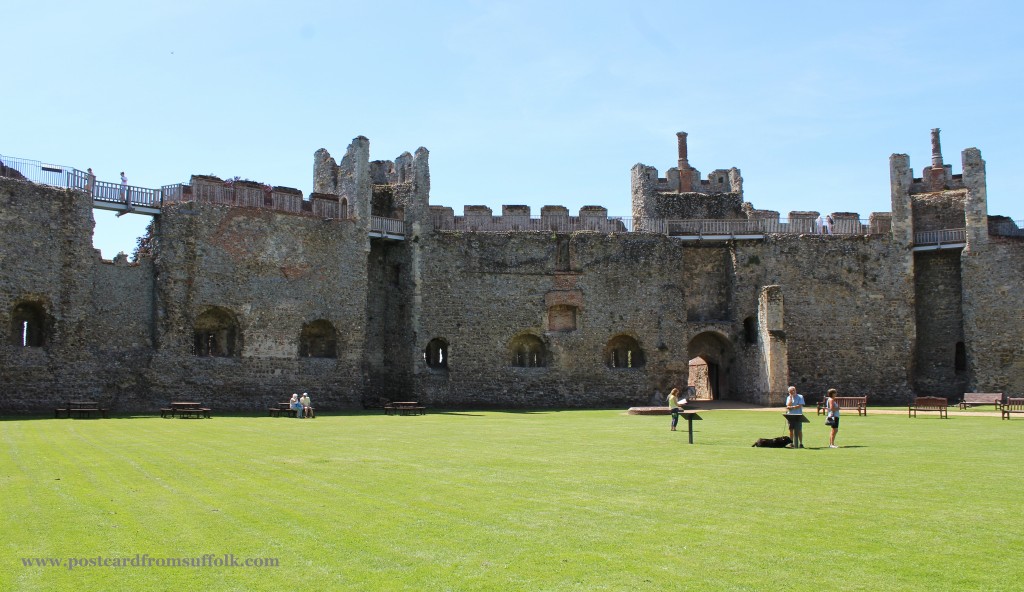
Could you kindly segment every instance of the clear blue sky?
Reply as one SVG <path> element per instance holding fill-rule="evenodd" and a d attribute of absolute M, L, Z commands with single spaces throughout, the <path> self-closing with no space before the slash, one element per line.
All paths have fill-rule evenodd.
<path fill-rule="evenodd" d="M 390 159 L 423 145 L 431 151 L 432 203 L 461 209 L 465 205 L 529 204 L 537 215 L 542 205 L 604 205 L 612 215 L 630 215 L 630 168 L 639 161 L 664 171 L 676 163 L 676 131 L 689 132 L 689 162 L 703 173 L 736 165 L 743 173 L 746 200 L 765 210 L 889 212 L 888 156 L 908 152 L 915 175 L 930 162 L 929 129 L 941 127 L 944 158 L 959 174 L 961 149 L 978 146 L 987 162 L 989 213 L 1024 219 L 1016 172 L 1024 161 L 1021 118 L 1024 101 L 1024 11 L 1017 2 L 599 2 L 519 1 L 247 2 L 76 2 L 9 2 L 3 9 L 0 153 L 95 170 L 100 180 L 115 181 L 123 169 L 133 185 L 152 187 L 187 181 L 191 174 L 234 176 L 311 191 L 313 154 L 321 146 L 338 158 L 356 135 L 371 139 L 371 159 Z M 107 258 L 132 249 L 148 218 L 98 213 L 96 244 Z"/>

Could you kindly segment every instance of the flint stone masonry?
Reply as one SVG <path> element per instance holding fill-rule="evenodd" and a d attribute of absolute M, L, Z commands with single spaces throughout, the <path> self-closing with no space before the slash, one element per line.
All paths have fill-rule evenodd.
<path fill-rule="evenodd" d="M 314 154 L 314 193 L 297 208 L 263 208 L 192 201 L 167 203 L 154 222 L 152 255 L 103 261 L 91 246 L 92 204 L 88 195 L 0 177 L 0 278 L 0 324 L 8 334 L 0 349 L 0 376 L 10 393 L 0 398 L 0 413 L 48 413 L 66 399 L 95 399 L 119 413 L 154 412 L 172 399 L 196 399 L 223 411 L 257 411 L 295 392 L 309 392 L 319 410 L 373 407 L 385 400 L 418 400 L 432 407 L 597 407 L 645 405 L 654 392 L 698 382 L 702 393 L 719 398 L 777 405 L 791 383 L 812 401 L 834 387 L 842 394 L 870 396 L 876 404 L 901 404 L 918 395 L 1024 391 L 1024 289 L 1024 237 L 989 234 L 984 162 L 976 148 L 963 151 L 963 175 L 948 174 L 944 162 L 941 189 L 919 191 L 905 154 L 890 157 L 892 212 L 873 212 L 866 233 L 854 212 L 832 212 L 836 235 L 817 234 L 818 211 L 789 212 L 790 233 L 739 240 L 688 241 L 655 232 L 629 232 L 601 206 L 585 206 L 573 217 L 564 206 L 544 206 L 538 230 L 527 206 L 467 206 L 461 218 L 448 207 L 430 205 L 429 153 L 422 148 L 389 161 L 369 161 L 369 140 L 358 137 L 337 163 L 325 149 Z M 633 175 L 633 216 L 777 220 L 780 214 L 743 203 L 738 169 L 720 169 L 730 192 L 703 192 L 719 181 L 689 179 L 695 192 L 671 192 L 652 167 L 636 165 Z M 966 248 L 917 250 L 914 231 L 966 227 Z M 333 357 L 302 357 L 304 326 L 332 327 Z M 403 239 L 370 237 L 370 215 L 395 218 L 406 224 Z M 317 203 L 347 203 L 349 217 L 310 216 Z M 23 345 L 22 319 L 31 320 L 43 343 Z M 695 173 L 682 149 L 679 169 Z M 993 228 L 1013 230 L 1007 222 L 994 216 Z"/>

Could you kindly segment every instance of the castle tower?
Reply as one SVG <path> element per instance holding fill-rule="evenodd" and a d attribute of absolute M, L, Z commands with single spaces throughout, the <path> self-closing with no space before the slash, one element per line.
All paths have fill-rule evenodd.
<path fill-rule="evenodd" d="M 369 141 L 366 137 L 360 136 L 353 139 L 340 163 L 336 163 L 328 151 L 322 148 L 316 151 L 314 158 L 314 194 L 324 194 L 338 197 L 340 205 L 346 207 L 350 217 L 365 225 L 369 224 L 371 212 L 371 185 L 369 155 Z"/>
<path fill-rule="evenodd" d="M 659 231 L 657 221 L 672 219 L 745 219 L 746 215 L 742 209 L 743 196 L 742 179 L 739 168 L 717 169 L 708 174 L 707 179 L 700 179 L 700 172 L 691 166 L 688 159 L 687 132 L 677 132 L 677 168 L 668 169 L 664 178 L 659 178 L 657 169 L 639 163 L 632 168 L 632 206 L 635 229 L 643 231 Z"/>

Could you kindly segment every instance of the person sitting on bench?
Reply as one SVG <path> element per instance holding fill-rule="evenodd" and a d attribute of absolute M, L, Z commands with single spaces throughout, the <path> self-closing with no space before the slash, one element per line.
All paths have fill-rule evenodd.
<path fill-rule="evenodd" d="M 296 418 L 302 419 L 303 415 L 303 405 L 299 400 L 298 393 L 293 393 L 289 401 L 289 405 L 292 410 L 296 412 Z"/>

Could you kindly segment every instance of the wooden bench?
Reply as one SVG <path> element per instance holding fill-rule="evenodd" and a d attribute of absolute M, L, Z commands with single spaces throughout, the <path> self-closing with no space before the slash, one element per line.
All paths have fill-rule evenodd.
<path fill-rule="evenodd" d="M 268 408 L 268 415 L 272 417 L 296 417 L 297 411 L 291 408 L 290 403 L 286 402 L 276 404 L 276 406 Z"/>
<path fill-rule="evenodd" d="M 856 397 L 835 397 L 839 404 L 841 411 L 856 409 L 859 416 L 866 416 L 867 412 L 867 396 L 860 396 Z M 827 413 L 826 404 L 827 398 L 820 401 L 817 405 L 817 414 L 820 415 Z"/>
<path fill-rule="evenodd" d="M 916 397 L 913 403 L 908 406 L 908 417 L 916 417 L 917 411 L 935 411 L 939 412 L 941 418 L 948 418 L 948 399 L 941 397 Z"/>
<path fill-rule="evenodd" d="M 168 408 L 161 408 L 161 417 L 175 417 L 184 418 L 188 417 L 203 418 L 210 418 L 212 410 L 203 406 L 197 402 L 172 402 Z"/>
<path fill-rule="evenodd" d="M 993 405 L 998 410 L 1002 404 L 1004 399 L 1004 393 L 965 393 L 959 404 L 959 409 L 965 409 L 970 406 L 981 405 Z"/>
<path fill-rule="evenodd" d="M 67 418 L 71 418 L 75 417 L 82 418 L 90 418 L 95 414 L 100 417 L 109 418 L 109 409 L 101 408 L 97 402 L 91 401 L 69 401 L 65 408 L 55 408 L 55 418 L 60 418 L 62 415 Z"/>
<path fill-rule="evenodd" d="M 1024 398 L 1009 398 L 1000 406 L 1001 416 L 1002 419 L 1009 419 L 1011 414 L 1019 414 L 1024 413 Z"/>
<path fill-rule="evenodd" d="M 288 402 L 277 403 L 276 407 L 268 407 L 268 413 L 270 417 L 279 417 L 283 416 L 288 417 L 296 417 L 297 410 L 291 408 L 291 404 Z M 315 409 L 310 405 L 311 418 L 316 418 Z"/>
<path fill-rule="evenodd" d="M 211 409 L 209 408 L 195 407 L 197 408 L 191 408 L 177 409 L 176 412 L 179 418 L 193 417 L 196 418 L 211 418 Z"/>
<path fill-rule="evenodd" d="M 406 401 L 402 402 L 389 402 L 384 405 L 384 413 L 387 415 L 425 415 L 425 407 L 419 405 L 419 403 L 415 401 Z"/>

